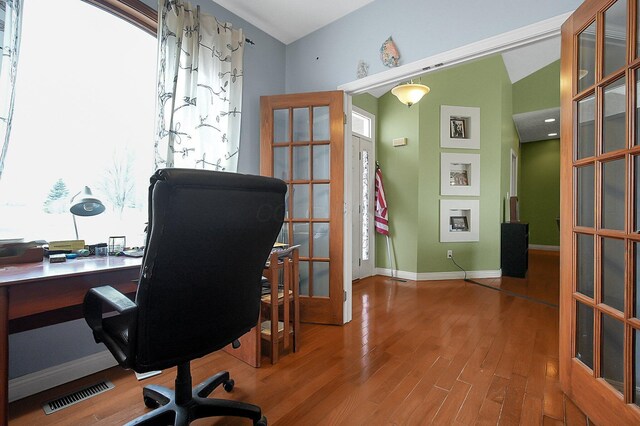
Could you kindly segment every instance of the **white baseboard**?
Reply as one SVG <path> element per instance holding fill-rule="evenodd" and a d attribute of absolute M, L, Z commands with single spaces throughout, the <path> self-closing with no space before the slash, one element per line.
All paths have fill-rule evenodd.
<path fill-rule="evenodd" d="M 417 273 L 413 272 L 410 272 L 394 270 L 393 273 L 390 269 L 384 268 L 375 268 L 375 274 L 380 275 L 409 280 L 417 280 Z"/>
<path fill-rule="evenodd" d="M 533 250 L 552 251 L 560 251 L 560 246 L 546 245 L 539 245 L 531 244 L 527 247 Z"/>
<path fill-rule="evenodd" d="M 9 381 L 9 403 L 17 400 L 80 378 L 103 370 L 117 365 L 117 363 L 109 351 L 106 350 L 101 352 L 62 364 L 16 378 Z"/>
<path fill-rule="evenodd" d="M 464 272 L 460 271 L 442 272 L 433 272 L 419 273 L 403 271 L 398 271 L 394 270 L 392 274 L 390 269 L 384 268 L 376 268 L 376 274 L 386 276 L 410 280 L 419 281 L 447 280 L 454 279 L 463 279 L 465 276 Z M 466 276 L 469 278 L 496 278 L 501 277 L 501 270 L 483 270 L 481 271 L 467 271 Z"/>

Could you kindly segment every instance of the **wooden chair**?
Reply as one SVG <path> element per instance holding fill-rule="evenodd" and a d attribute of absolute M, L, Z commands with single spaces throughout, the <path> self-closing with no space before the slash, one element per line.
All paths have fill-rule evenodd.
<path fill-rule="evenodd" d="M 267 347 L 272 365 L 277 363 L 281 352 L 297 352 L 300 338 L 299 332 L 300 328 L 299 309 L 299 277 L 298 262 L 299 256 L 298 247 L 295 246 L 285 250 L 273 252 L 269 258 L 269 266 L 265 276 L 269 282 L 269 293 L 262 296 L 261 302 L 260 335 L 266 349 Z M 279 286 L 281 273 L 283 277 L 281 286 Z"/>

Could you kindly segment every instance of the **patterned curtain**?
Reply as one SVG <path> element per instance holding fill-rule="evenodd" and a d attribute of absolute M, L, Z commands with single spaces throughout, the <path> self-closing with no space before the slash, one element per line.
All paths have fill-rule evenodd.
<path fill-rule="evenodd" d="M 0 178 L 1 178 L 8 147 L 13 111 L 17 65 L 20 41 L 22 11 L 22 0 L 0 0 L 0 39 L 2 43 L 0 47 L 2 54 L 0 60 Z"/>
<path fill-rule="evenodd" d="M 233 172 L 237 171 L 241 115 L 244 38 L 242 30 L 234 30 L 229 23 L 220 22 L 214 17 L 201 12 L 199 7 L 193 8 L 189 2 L 181 0 L 160 0 L 158 34 L 159 47 L 158 62 L 157 120 L 155 147 L 155 168 L 172 167 L 201 168 Z"/>

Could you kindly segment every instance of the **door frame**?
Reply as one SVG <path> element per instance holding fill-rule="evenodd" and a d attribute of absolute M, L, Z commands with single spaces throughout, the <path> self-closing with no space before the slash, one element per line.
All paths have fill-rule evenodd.
<path fill-rule="evenodd" d="M 510 192 L 510 196 L 517 196 L 518 180 L 518 155 L 511 147 L 510 152 L 510 187 L 509 185 Z"/>
<path fill-rule="evenodd" d="M 561 25 L 572 15 L 572 11 L 554 17 L 441 53 L 363 78 L 339 85 L 336 89 L 344 91 L 345 97 L 344 108 L 346 129 L 351 129 L 352 96 L 366 93 L 370 90 L 387 88 L 389 90 L 398 83 L 429 72 L 443 69 L 526 45 L 534 42 L 546 40 L 555 37 L 560 37 Z M 344 313 L 344 324 L 352 320 L 352 275 L 351 270 L 352 254 L 351 215 L 352 184 L 351 167 L 344 167 L 344 185 L 345 213 L 344 220 L 344 285 L 345 296 Z M 345 131 L 344 151 L 345 161 L 350 161 L 352 152 L 350 140 L 351 132 Z M 374 271 L 381 272 L 376 268 L 374 263 Z"/>
<path fill-rule="evenodd" d="M 388 86 L 387 91 L 400 82 L 435 71 L 444 69 L 470 61 L 478 59 L 536 42 L 560 36 L 561 25 L 572 15 L 572 11 L 532 24 L 453 49 L 428 57 L 338 86 L 338 90 L 343 90 L 345 94 L 350 96 L 362 94 L 372 89 L 383 89 Z M 344 109 L 348 117 L 351 111 Z"/>

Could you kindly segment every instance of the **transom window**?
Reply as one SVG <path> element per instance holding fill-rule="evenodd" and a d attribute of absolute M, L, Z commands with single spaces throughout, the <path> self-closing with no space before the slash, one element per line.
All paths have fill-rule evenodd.
<path fill-rule="evenodd" d="M 359 112 L 352 111 L 352 131 L 367 138 L 371 138 L 371 120 L 370 118 L 358 113 Z"/>

